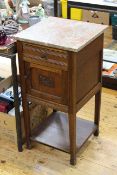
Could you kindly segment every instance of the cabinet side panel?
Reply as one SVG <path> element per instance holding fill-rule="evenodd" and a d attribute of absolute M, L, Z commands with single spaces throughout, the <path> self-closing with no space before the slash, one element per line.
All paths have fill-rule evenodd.
<path fill-rule="evenodd" d="M 77 99 L 77 103 L 78 103 L 92 90 L 93 90 L 98 83 L 101 82 L 101 77 L 102 59 L 103 41 L 103 35 L 101 35 L 91 43 L 80 51 L 77 55 L 77 80 L 76 84 L 77 88 L 76 87 L 77 91 L 76 93 Z"/>

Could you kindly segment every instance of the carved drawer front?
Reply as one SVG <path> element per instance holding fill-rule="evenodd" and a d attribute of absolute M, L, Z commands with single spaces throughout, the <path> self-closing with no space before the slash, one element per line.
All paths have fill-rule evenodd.
<path fill-rule="evenodd" d="M 64 51 L 56 49 L 46 47 L 46 48 L 42 46 L 33 45 L 33 46 L 30 44 L 24 43 L 23 46 L 23 57 L 25 61 L 36 63 L 43 65 L 59 68 L 63 70 L 67 70 L 68 66 L 68 55 L 67 51 Z"/>
<path fill-rule="evenodd" d="M 67 84 L 68 78 L 67 71 L 59 70 L 52 68 L 46 67 L 39 65 L 38 65 L 31 63 L 25 63 L 25 73 L 26 85 L 27 93 L 34 96 L 45 99 L 46 100 L 51 100 L 54 102 L 56 102 L 62 104 L 67 104 L 68 92 L 67 94 L 68 89 Z"/>

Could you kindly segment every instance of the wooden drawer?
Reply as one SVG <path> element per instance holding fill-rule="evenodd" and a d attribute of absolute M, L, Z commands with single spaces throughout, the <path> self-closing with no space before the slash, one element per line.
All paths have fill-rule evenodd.
<path fill-rule="evenodd" d="M 26 84 L 26 93 L 31 95 L 37 97 L 47 100 L 59 103 L 60 104 L 67 104 L 68 102 L 68 85 L 67 87 L 68 79 L 68 72 L 63 70 L 49 67 L 47 67 L 37 64 L 26 62 L 25 63 L 25 76 L 24 76 Z"/>
<path fill-rule="evenodd" d="M 23 59 L 28 62 L 32 62 L 38 64 L 46 66 L 59 68 L 63 70 L 67 70 L 68 68 L 68 55 L 67 51 L 64 51 L 56 49 L 46 47 L 46 48 L 42 46 L 33 45 L 33 47 L 31 44 L 25 43 L 23 45 Z"/>

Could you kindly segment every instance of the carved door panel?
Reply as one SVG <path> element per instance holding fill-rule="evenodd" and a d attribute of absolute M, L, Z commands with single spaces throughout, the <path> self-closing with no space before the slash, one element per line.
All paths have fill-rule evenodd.
<path fill-rule="evenodd" d="M 68 100 L 68 88 L 67 84 L 68 80 L 68 72 L 66 71 L 60 70 L 54 69 L 56 68 L 47 67 L 40 65 L 32 63 L 27 63 L 26 61 L 25 66 L 25 73 L 26 85 L 27 93 L 29 93 L 29 94 L 37 97 L 42 98 L 46 100 L 51 100 L 54 102 L 56 102 L 62 104 L 67 104 Z"/>

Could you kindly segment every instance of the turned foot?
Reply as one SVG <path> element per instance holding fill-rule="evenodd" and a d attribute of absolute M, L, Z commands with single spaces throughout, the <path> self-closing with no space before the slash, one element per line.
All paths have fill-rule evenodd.
<path fill-rule="evenodd" d="M 19 152 L 22 152 L 23 151 L 22 146 L 19 146 L 18 149 Z"/>
<path fill-rule="evenodd" d="M 94 136 L 99 136 L 99 129 L 98 129 L 94 132 Z"/>
<path fill-rule="evenodd" d="M 26 148 L 30 150 L 32 148 L 31 141 L 28 141 L 26 146 L 28 147 Z"/>
<path fill-rule="evenodd" d="M 76 155 L 75 157 L 70 159 L 70 164 L 72 165 L 76 165 Z"/>

